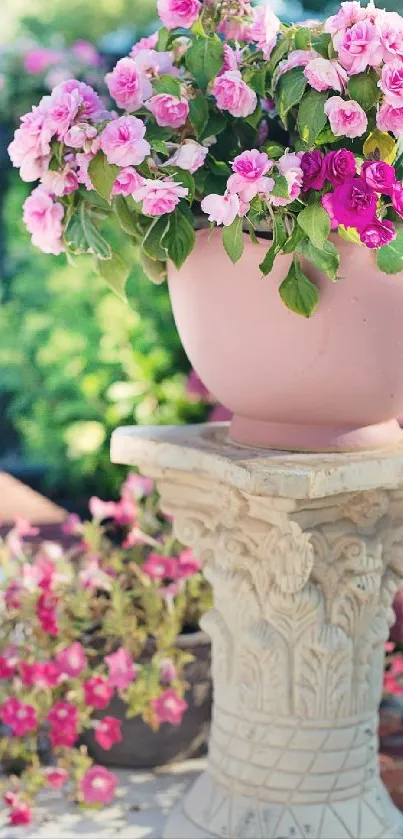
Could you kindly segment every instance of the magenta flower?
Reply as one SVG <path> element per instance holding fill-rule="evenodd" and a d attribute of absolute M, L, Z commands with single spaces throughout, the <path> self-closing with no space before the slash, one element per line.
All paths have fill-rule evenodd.
<path fill-rule="evenodd" d="M 394 184 L 392 191 L 392 201 L 393 207 L 396 213 L 403 219 L 403 183 L 399 182 Z"/>
<path fill-rule="evenodd" d="M 396 238 L 396 229 L 391 221 L 374 219 L 371 223 L 360 232 L 360 238 L 362 243 L 371 249 L 377 249 L 388 244 Z"/>
<path fill-rule="evenodd" d="M 83 684 L 84 695 L 86 704 L 98 710 L 103 710 L 108 706 L 112 698 L 114 691 L 112 685 L 103 677 L 99 675 L 96 675 L 84 683 Z"/>
<path fill-rule="evenodd" d="M 30 182 L 39 179 L 47 168 L 50 160 L 50 142 L 52 135 L 51 129 L 47 122 L 47 105 L 42 101 L 39 106 L 33 107 L 32 111 L 21 118 L 21 124 L 14 134 L 14 139 L 8 147 L 8 152 L 14 166 L 20 169 L 20 175 L 23 181 Z"/>
<path fill-rule="evenodd" d="M 154 553 L 150 553 L 146 561 L 142 566 L 142 571 L 153 580 L 160 581 L 164 579 L 174 579 L 175 575 L 175 561 L 170 557 Z"/>
<path fill-rule="evenodd" d="M 360 232 L 372 222 L 375 216 L 376 211 L 377 199 L 376 193 L 367 184 L 363 178 L 358 177 L 343 185 L 337 186 L 334 192 L 325 196 L 322 200 L 322 204 L 329 214 L 332 221 L 339 225 L 355 228 Z"/>
<path fill-rule="evenodd" d="M 61 789 L 68 779 L 69 775 L 65 769 L 57 767 L 51 767 L 45 770 L 46 779 L 49 785 L 53 788 L 57 790 Z"/>
<path fill-rule="evenodd" d="M 83 82 L 72 79 L 58 85 L 52 92 L 52 96 L 56 96 L 63 91 L 70 93 L 74 91 L 78 91 L 81 100 L 80 105 L 80 119 L 85 120 L 87 119 L 95 123 L 100 122 L 111 117 L 106 109 L 100 97 L 91 86 Z"/>
<path fill-rule="evenodd" d="M 84 777 L 80 782 L 80 787 L 83 797 L 85 803 L 90 804 L 110 804 L 114 797 L 117 783 L 117 777 L 103 767 L 94 765 L 86 773 Z"/>
<path fill-rule="evenodd" d="M 0 680 L 7 680 L 11 679 L 15 675 L 16 665 L 17 663 L 15 658 L 10 658 L 6 656 L 0 656 Z"/>
<path fill-rule="evenodd" d="M 70 92 L 57 87 L 52 94 L 50 100 L 46 119 L 53 135 L 62 141 L 67 131 L 73 124 L 79 110 L 82 100 L 78 89 L 75 89 Z"/>
<path fill-rule="evenodd" d="M 102 61 L 97 50 L 91 42 L 83 39 L 79 39 L 72 44 L 71 49 L 74 56 L 84 64 L 90 67 L 98 67 Z"/>
<path fill-rule="evenodd" d="M 116 502 L 110 501 L 106 502 L 94 496 L 90 498 L 88 506 L 92 517 L 99 520 L 100 522 L 106 519 L 114 517 L 116 506 Z"/>
<path fill-rule="evenodd" d="M 130 115 L 126 115 L 108 123 L 104 129 L 101 136 L 101 147 L 106 156 L 109 163 L 118 165 L 123 167 L 134 166 L 142 163 L 151 150 L 150 145 L 144 138 L 146 131 L 146 127 L 142 120 Z"/>
<path fill-rule="evenodd" d="M 22 803 L 18 803 L 12 807 L 9 817 L 9 823 L 11 826 L 24 825 L 30 824 L 32 820 L 32 809 L 26 804 Z"/>
<path fill-rule="evenodd" d="M 15 697 L 9 697 L 0 707 L 0 718 L 3 723 L 11 729 L 14 736 L 24 736 L 37 728 L 37 720 L 36 711 L 33 706 L 23 703 Z"/>
<path fill-rule="evenodd" d="M 20 661 L 19 666 L 19 671 L 21 679 L 24 685 L 29 686 L 37 686 L 47 688 L 52 688 L 56 686 L 60 679 L 60 672 L 56 665 L 52 662 L 45 662 L 29 663 L 24 661 Z"/>
<path fill-rule="evenodd" d="M 136 679 L 137 671 L 130 654 L 122 647 L 114 653 L 105 657 L 109 670 L 109 684 L 111 687 L 115 687 L 119 690 L 125 690 L 132 681 Z"/>
<path fill-rule="evenodd" d="M 362 166 L 361 173 L 367 184 L 378 193 L 387 194 L 391 194 L 396 181 L 396 176 L 394 167 L 385 162 L 381 161 L 370 160 L 364 162 Z"/>
<path fill-rule="evenodd" d="M 323 188 L 326 177 L 326 171 L 325 160 L 319 149 L 311 152 L 305 152 L 302 156 L 300 165 L 303 172 L 303 191 L 306 191 L 310 189 L 319 190 Z"/>
<path fill-rule="evenodd" d="M 346 149 L 341 149 L 336 151 L 330 152 L 325 156 L 326 178 L 333 186 L 343 185 L 346 181 L 352 180 L 356 174 L 356 163 L 354 154 Z"/>
<path fill-rule="evenodd" d="M 44 591 L 38 600 L 36 609 L 36 613 L 39 621 L 44 632 L 52 636 L 57 637 L 59 634 L 59 628 L 57 620 L 57 614 L 59 602 L 59 598 L 47 591 Z"/>
<path fill-rule="evenodd" d="M 56 663 L 60 673 L 75 679 L 87 666 L 87 660 L 83 646 L 80 643 L 76 642 L 59 652 L 56 657 Z"/>
<path fill-rule="evenodd" d="M 69 702 L 64 700 L 60 700 L 54 704 L 47 716 L 47 720 L 50 724 L 51 728 L 50 735 L 51 742 L 54 747 L 62 746 L 71 747 L 74 745 L 78 737 L 78 710 L 76 706 Z"/>
<path fill-rule="evenodd" d="M 110 716 L 106 716 L 101 720 L 94 722 L 95 739 L 101 746 L 104 750 L 110 750 L 113 745 L 122 741 L 121 725 L 122 725 L 121 721 L 116 718 Z"/>
<path fill-rule="evenodd" d="M 201 8 L 201 4 L 200 0 L 158 0 L 157 7 L 159 17 L 165 27 L 169 29 L 180 27 L 185 29 L 190 28 L 197 19 Z"/>
<path fill-rule="evenodd" d="M 175 96 L 167 94 L 157 94 L 148 100 L 146 104 L 147 109 L 153 114 L 158 125 L 164 127 L 178 128 L 182 126 L 186 123 L 189 113 L 189 105 L 187 99 L 181 99 Z"/>
<path fill-rule="evenodd" d="M 384 674 L 384 692 L 388 694 L 397 695 L 403 694 L 403 658 L 400 656 L 394 656 L 392 659 L 391 666 Z"/>
<path fill-rule="evenodd" d="M 184 713 L 188 706 L 187 702 L 178 695 L 174 689 L 168 688 L 156 699 L 151 701 L 151 706 L 159 723 L 168 723 L 175 726 L 180 725 Z"/>
<path fill-rule="evenodd" d="M 29 74 L 36 75 L 42 74 L 47 69 L 58 62 L 62 61 L 64 57 L 62 52 L 43 47 L 31 48 L 24 56 L 23 65 L 25 69 Z"/>
<path fill-rule="evenodd" d="M 190 577 L 201 570 L 201 561 L 196 557 L 191 549 L 186 549 L 181 552 L 178 558 L 175 571 L 175 578 L 176 580 Z"/>

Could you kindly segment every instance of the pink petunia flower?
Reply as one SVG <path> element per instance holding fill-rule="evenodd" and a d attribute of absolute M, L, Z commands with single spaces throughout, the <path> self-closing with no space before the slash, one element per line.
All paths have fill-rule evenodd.
<path fill-rule="evenodd" d="M 201 570 L 201 563 L 190 548 L 182 551 L 178 558 L 175 571 L 176 570 L 175 579 L 181 579 L 193 576 Z"/>
<path fill-rule="evenodd" d="M 58 653 L 56 657 L 56 663 L 60 673 L 68 676 L 72 678 L 75 678 L 80 675 L 87 665 L 87 658 L 83 646 L 78 642 L 74 642 L 73 644 L 65 648 Z"/>
<path fill-rule="evenodd" d="M 105 716 L 102 720 L 97 720 L 94 724 L 95 739 L 103 749 L 110 750 L 113 745 L 122 741 L 121 727 L 122 723 L 119 719 L 109 716 Z"/>
<path fill-rule="evenodd" d="M 45 770 L 45 774 L 47 782 L 51 787 L 57 790 L 61 789 L 68 779 L 69 775 L 65 769 L 57 767 L 50 767 Z"/>
<path fill-rule="evenodd" d="M 178 726 L 182 721 L 183 716 L 188 706 L 187 702 L 178 695 L 174 689 L 168 688 L 156 699 L 151 701 L 151 706 L 159 723 L 168 723 L 174 726 Z"/>
<path fill-rule="evenodd" d="M 0 657 L 0 680 L 8 680 L 14 677 L 16 671 L 17 661 L 14 657 L 9 657 L 4 655 Z"/>
<path fill-rule="evenodd" d="M 26 825 L 31 823 L 32 819 L 32 811 L 31 807 L 26 804 L 21 802 L 12 807 L 10 812 L 8 821 L 11 826 Z"/>
<path fill-rule="evenodd" d="M 137 669 L 133 662 L 132 658 L 128 652 L 122 646 L 120 649 L 105 658 L 109 671 L 109 685 L 118 689 L 119 690 L 125 690 L 131 682 L 135 680 L 137 673 Z"/>
<path fill-rule="evenodd" d="M 164 579 L 174 579 L 175 575 L 175 561 L 170 557 L 154 553 L 150 553 L 146 561 L 142 566 L 142 571 L 153 580 L 161 581 Z"/>
<path fill-rule="evenodd" d="M 388 694 L 397 695 L 403 694 L 403 658 L 400 656 L 394 656 L 392 659 L 390 668 L 384 673 L 384 692 Z"/>
<path fill-rule="evenodd" d="M 37 728 L 38 722 L 35 708 L 31 705 L 26 704 L 22 702 L 15 697 L 8 697 L 0 707 L 0 718 L 3 723 L 11 729 L 14 736 L 24 736 Z"/>
<path fill-rule="evenodd" d="M 83 684 L 84 695 L 86 704 L 98 710 L 103 710 L 108 706 L 114 693 L 113 687 L 107 679 L 99 675 L 96 675 L 84 683 Z"/>
<path fill-rule="evenodd" d="M 50 592 L 44 591 L 39 598 L 36 607 L 36 613 L 39 621 L 44 632 L 54 637 L 58 636 L 60 631 L 57 620 L 59 602 L 59 598 Z"/>
<path fill-rule="evenodd" d="M 109 804 L 113 800 L 117 784 L 117 778 L 104 767 L 95 765 L 90 768 L 86 773 L 84 777 L 80 782 L 80 787 L 84 802 L 87 804 Z"/>
<path fill-rule="evenodd" d="M 154 491 L 154 481 L 151 479 L 133 472 L 128 475 L 122 487 L 122 497 L 133 496 L 138 500 L 139 500 L 146 496 L 148 496 Z"/>

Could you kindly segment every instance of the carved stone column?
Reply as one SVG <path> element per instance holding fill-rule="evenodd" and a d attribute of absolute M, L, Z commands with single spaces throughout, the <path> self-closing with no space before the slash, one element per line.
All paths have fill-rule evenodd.
<path fill-rule="evenodd" d="M 395 809 L 379 777 L 377 754 L 378 705 L 381 697 L 385 642 L 393 619 L 392 599 L 403 577 L 403 447 L 382 453 L 303 455 L 243 449 L 227 442 L 225 424 L 188 428 L 122 429 L 115 433 L 111 453 L 115 462 L 138 465 L 144 473 L 157 480 L 164 511 L 173 516 L 177 537 L 200 557 L 214 589 L 215 607 L 203 618 L 203 627 L 212 636 L 215 701 L 207 772 L 203 774 L 166 826 L 165 839 L 381 839 L 403 837 L 403 816 Z"/>

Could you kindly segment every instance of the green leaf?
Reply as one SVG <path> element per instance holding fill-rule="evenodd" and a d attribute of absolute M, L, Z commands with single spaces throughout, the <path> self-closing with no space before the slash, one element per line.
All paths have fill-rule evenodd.
<path fill-rule="evenodd" d="M 332 131 L 330 127 L 326 127 L 317 135 L 315 142 L 315 146 L 320 147 L 318 146 L 327 145 L 340 142 L 340 137 L 335 136 Z"/>
<path fill-rule="evenodd" d="M 165 243 L 165 239 L 169 226 L 169 215 L 165 215 L 152 222 L 146 233 L 142 243 L 142 247 L 146 255 L 151 259 L 160 261 L 164 261 L 168 258 L 167 247 Z"/>
<path fill-rule="evenodd" d="M 166 262 L 151 259 L 140 249 L 140 259 L 144 272 L 149 280 L 156 285 L 160 285 L 166 281 L 167 275 Z"/>
<path fill-rule="evenodd" d="M 286 54 L 290 46 L 290 42 L 286 37 L 281 37 L 278 41 L 276 45 L 271 54 L 267 67 L 270 73 L 273 73 L 277 65 Z"/>
<path fill-rule="evenodd" d="M 180 98 L 181 94 L 181 87 L 180 83 L 177 78 L 170 75 L 163 75 L 153 80 L 152 84 L 154 92 L 157 94 L 167 94 L 175 96 Z"/>
<path fill-rule="evenodd" d="M 311 41 L 311 30 L 306 27 L 298 27 L 295 36 L 295 50 L 306 50 L 310 49 Z"/>
<path fill-rule="evenodd" d="M 136 215 L 130 211 L 126 199 L 121 195 L 117 195 L 114 200 L 113 204 L 115 213 L 121 227 L 128 235 L 138 237 L 139 232 L 136 223 Z"/>
<path fill-rule="evenodd" d="M 154 140 L 151 144 L 152 147 L 154 151 L 165 156 L 169 156 L 169 150 L 165 142 L 161 140 Z"/>
<path fill-rule="evenodd" d="M 395 274 L 403 272 L 403 229 L 401 228 L 397 230 L 397 238 L 389 244 L 382 247 L 377 251 L 377 265 L 381 271 L 387 274 Z"/>
<path fill-rule="evenodd" d="M 188 189 L 188 196 L 187 194 L 186 199 L 189 203 L 193 203 L 196 188 L 194 179 L 192 175 L 189 171 L 179 168 L 170 168 L 169 171 L 171 171 L 175 181 L 182 184 L 182 186 Z"/>
<path fill-rule="evenodd" d="M 110 245 L 99 232 L 92 220 L 88 206 L 83 201 L 77 212 L 72 216 L 65 232 L 65 240 L 70 250 L 74 253 L 92 253 L 101 260 L 111 260 L 112 252 Z"/>
<path fill-rule="evenodd" d="M 266 255 L 259 267 L 263 275 L 267 276 L 271 272 L 276 257 L 280 252 L 287 239 L 287 235 L 283 220 L 279 215 L 274 215 L 273 242 Z"/>
<path fill-rule="evenodd" d="M 173 135 L 173 129 L 166 127 L 162 127 L 152 123 L 147 126 L 147 139 L 152 146 L 155 141 L 159 142 L 163 142 L 167 141 L 171 139 Z"/>
<path fill-rule="evenodd" d="M 174 213 L 170 214 L 169 227 L 164 239 L 167 247 L 169 257 L 172 261 L 177 269 L 180 269 L 193 249 L 195 244 L 195 232 L 193 227 L 186 216 L 182 213 L 180 209 L 176 209 Z"/>
<path fill-rule="evenodd" d="M 317 288 L 304 273 L 297 259 L 295 258 L 286 277 L 279 289 L 280 296 L 287 307 L 292 311 L 307 318 L 311 317 L 314 313 L 319 303 L 319 293 Z"/>
<path fill-rule="evenodd" d="M 208 172 L 205 179 L 204 184 L 204 194 L 207 195 L 213 194 L 224 195 L 227 188 L 227 184 L 226 180 L 222 177 L 218 177 L 209 172 Z"/>
<path fill-rule="evenodd" d="M 312 147 L 321 131 L 325 126 L 327 121 L 327 117 L 324 111 L 324 107 L 328 97 L 328 92 L 318 92 L 311 89 L 302 99 L 298 115 L 298 126 L 301 137 L 308 147 Z"/>
<path fill-rule="evenodd" d="M 199 139 L 202 142 L 208 138 L 220 135 L 226 128 L 228 123 L 226 118 L 223 114 L 219 113 L 211 113 L 207 123 L 201 134 Z"/>
<path fill-rule="evenodd" d="M 294 228 L 291 234 L 287 240 L 282 247 L 282 252 L 285 254 L 293 253 L 296 249 L 300 241 L 304 238 L 304 234 L 299 225 L 295 223 Z"/>
<path fill-rule="evenodd" d="M 378 75 L 374 72 L 367 73 L 363 72 L 351 77 L 348 84 L 348 92 L 351 98 L 360 104 L 363 109 L 367 112 L 373 108 L 380 98 L 381 92 L 378 86 Z"/>
<path fill-rule="evenodd" d="M 90 163 L 88 169 L 89 176 L 96 190 L 102 198 L 109 201 L 112 187 L 120 170 L 118 166 L 109 164 L 104 153 L 100 150 Z"/>
<path fill-rule="evenodd" d="M 258 103 L 255 110 L 252 114 L 245 118 L 245 122 L 256 130 L 262 118 L 263 112 L 262 108 L 259 102 Z"/>
<path fill-rule="evenodd" d="M 115 293 L 119 297 L 127 303 L 125 288 L 130 272 L 130 267 L 119 253 L 113 251 L 110 259 L 97 261 L 97 267 L 99 272 L 108 285 Z"/>
<path fill-rule="evenodd" d="M 302 67 L 296 67 L 281 76 L 277 85 L 276 94 L 275 98 L 280 117 L 284 120 L 289 110 L 295 105 L 300 102 L 307 85 L 307 80 L 304 75 L 304 71 Z"/>
<path fill-rule="evenodd" d="M 315 203 L 308 206 L 298 214 L 297 221 L 300 227 L 310 240 L 314 246 L 320 248 L 329 237 L 331 226 L 329 215 L 319 203 Z"/>
<path fill-rule="evenodd" d="M 319 270 L 327 275 L 332 281 L 336 281 L 338 277 L 338 273 L 340 265 L 340 255 L 335 245 L 327 240 L 321 248 L 315 248 L 309 239 L 304 239 L 296 246 L 296 251 L 302 256 L 309 261 Z"/>
<path fill-rule="evenodd" d="M 171 33 L 167 28 L 163 27 L 158 32 L 157 52 L 158 51 L 162 52 L 166 51 L 169 41 Z"/>
<path fill-rule="evenodd" d="M 275 143 L 268 143 L 263 147 L 263 151 L 268 155 L 269 159 L 273 160 L 277 160 L 284 155 L 285 151 L 285 147 L 279 144 Z"/>
<path fill-rule="evenodd" d="M 265 96 L 266 90 L 266 81 L 267 65 L 263 64 L 260 68 L 249 68 L 243 72 L 243 78 L 246 83 L 257 93 L 262 96 Z"/>
<path fill-rule="evenodd" d="M 198 138 L 203 133 L 208 121 L 209 114 L 207 102 L 204 96 L 200 95 L 194 99 L 190 100 L 189 104 L 190 114 L 190 120 Z"/>
<path fill-rule="evenodd" d="M 187 68 L 203 91 L 207 88 L 208 83 L 215 77 L 221 68 L 223 63 L 223 45 L 218 37 L 197 37 L 187 50 L 185 57 L 185 63 Z"/>
<path fill-rule="evenodd" d="M 221 161 L 217 160 L 210 154 L 208 157 L 207 161 L 210 169 L 213 174 L 219 177 L 224 177 L 228 178 L 231 174 L 231 169 L 225 161 Z"/>
<path fill-rule="evenodd" d="M 277 197 L 285 199 L 289 199 L 290 195 L 289 194 L 289 185 L 287 180 L 284 175 L 279 174 L 274 176 L 275 184 L 271 194 L 275 197 Z"/>
<path fill-rule="evenodd" d="M 317 35 L 313 34 L 312 33 L 311 42 L 312 49 L 319 53 L 322 57 L 329 58 L 329 50 L 331 46 L 331 35 L 327 33 L 322 33 Z"/>
<path fill-rule="evenodd" d="M 223 228 L 223 232 L 222 236 L 224 247 L 229 257 L 234 264 L 241 259 L 244 249 L 243 224 L 243 219 L 238 217 L 237 217 L 231 225 Z"/>

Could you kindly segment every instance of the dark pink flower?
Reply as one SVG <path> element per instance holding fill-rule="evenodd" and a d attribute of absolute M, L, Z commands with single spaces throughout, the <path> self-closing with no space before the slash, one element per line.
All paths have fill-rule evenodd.
<path fill-rule="evenodd" d="M 112 698 L 114 692 L 113 688 L 104 677 L 97 675 L 83 683 L 83 687 L 86 704 L 98 710 L 103 710 L 108 706 Z"/>
<path fill-rule="evenodd" d="M 342 185 L 337 186 L 333 193 L 327 194 L 322 200 L 322 204 L 329 214 L 332 221 L 340 225 L 357 229 L 360 232 L 372 222 L 375 216 L 377 201 L 377 197 L 375 191 L 369 187 L 363 178 L 358 177 Z"/>
<path fill-rule="evenodd" d="M 395 655 L 392 659 L 390 668 L 384 673 L 384 692 L 388 694 L 397 695 L 403 694 L 403 657 Z"/>
<path fill-rule="evenodd" d="M 30 824 L 32 820 L 32 811 L 30 807 L 26 804 L 22 803 L 17 803 L 11 810 L 9 817 L 9 824 L 13 826 Z"/>
<path fill-rule="evenodd" d="M 0 656 L 0 680 L 9 680 L 14 676 L 17 662 L 16 662 L 15 658 L 9 658 L 5 656 Z"/>
<path fill-rule="evenodd" d="M 177 580 L 192 576 L 201 570 L 201 561 L 196 557 L 191 549 L 186 549 L 181 552 L 178 558 L 176 566 L 176 573 L 175 577 Z"/>
<path fill-rule="evenodd" d="M 164 579 L 175 579 L 175 563 L 173 559 L 164 555 L 154 553 L 150 553 L 146 561 L 142 567 L 142 571 L 154 580 L 161 581 Z"/>
<path fill-rule="evenodd" d="M 15 697 L 9 697 L 0 707 L 0 718 L 3 723 L 9 727 L 15 736 L 23 736 L 37 728 L 37 720 L 36 711 L 33 706 L 23 703 Z"/>
<path fill-rule="evenodd" d="M 395 211 L 399 216 L 403 218 L 403 182 L 398 183 L 394 184 L 392 192 L 392 201 L 393 207 Z"/>
<path fill-rule="evenodd" d="M 35 685 L 41 687 L 51 688 L 56 686 L 58 684 L 60 677 L 60 673 L 54 662 L 45 662 L 31 663 L 20 661 L 19 668 L 21 679 L 24 685 L 29 686 Z"/>
<path fill-rule="evenodd" d="M 44 632 L 52 636 L 57 637 L 59 633 L 59 629 L 57 621 L 57 612 L 60 599 L 50 592 L 45 591 L 38 600 L 36 610 L 37 616 Z"/>
<path fill-rule="evenodd" d="M 396 176 L 394 167 L 384 161 L 369 160 L 363 163 L 361 173 L 369 187 L 375 190 L 376 192 L 389 195 L 391 193 L 396 181 Z"/>
<path fill-rule="evenodd" d="M 130 473 L 126 479 L 122 487 L 122 497 L 133 496 L 137 499 L 140 499 L 151 494 L 154 488 L 154 481 L 151 479 L 136 473 Z"/>
<path fill-rule="evenodd" d="M 376 249 L 388 244 L 396 238 L 396 231 L 392 222 L 385 220 L 381 221 L 375 218 L 373 221 L 360 232 L 360 236 L 361 242 L 369 248 Z"/>
<path fill-rule="evenodd" d="M 59 652 L 56 657 L 56 663 L 60 673 L 75 678 L 87 667 L 87 660 L 83 646 L 80 643 L 76 642 Z"/>
<path fill-rule="evenodd" d="M 341 149 L 336 151 L 330 152 L 325 156 L 326 177 L 333 186 L 341 185 L 354 178 L 356 174 L 356 164 L 354 154 L 346 149 Z"/>
<path fill-rule="evenodd" d="M 80 517 L 75 513 L 69 515 L 65 521 L 62 526 L 62 532 L 66 535 L 77 535 L 81 533 L 81 525 L 82 525 Z"/>
<path fill-rule="evenodd" d="M 51 725 L 58 726 L 67 726 L 76 727 L 78 722 L 78 711 L 76 706 L 67 701 L 62 700 L 55 703 L 47 716 L 47 720 Z"/>
<path fill-rule="evenodd" d="M 303 191 L 306 191 L 310 189 L 319 190 L 323 188 L 326 177 L 326 169 L 323 154 L 318 150 L 304 153 L 301 159 L 301 164 L 300 164 L 304 174 L 303 183 Z"/>
<path fill-rule="evenodd" d="M 116 506 L 116 502 L 110 501 L 104 501 L 99 498 L 94 496 L 90 498 L 89 503 L 89 509 L 92 517 L 101 521 L 109 518 L 113 518 L 115 513 Z"/>
<path fill-rule="evenodd" d="M 94 725 L 95 735 L 95 740 L 100 744 L 103 749 L 108 750 L 115 744 L 122 741 L 121 725 L 122 725 L 121 721 L 116 718 L 110 716 L 106 716 L 102 720 L 96 721 Z"/>
<path fill-rule="evenodd" d="M 10 610 L 16 610 L 20 608 L 22 604 L 22 596 L 25 592 L 25 588 L 19 580 L 12 580 L 5 592 L 4 597 L 6 607 Z"/>
<path fill-rule="evenodd" d="M 53 748 L 63 747 L 71 749 L 76 744 L 79 734 L 78 729 L 72 726 L 60 727 L 55 726 L 51 728 L 50 735 L 50 741 Z"/>
<path fill-rule="evenodd" d="M 183 715 L 188 706 L 187 702 L 180 697 L 175 690 L 169 688 L 162 693 L 159 698 L 151 701 L 151 706 L 159 723 L 168 723 L 175 726 L 179 725 L 181 723 Z"/>
<path fill-rule="evenodd" d="M 109 685 L 118 689 L 119 690 L 125 690 L 132 681 L 136 678 L 137 672 L 131 656 L 122 646 L 121 648 L 114 653 L 105 657 L 109 671 Z"/>
<path fill-rule="evenodd" d="M 49 785 L 53 788 L 57 790 L 61 789 L 69 777 L 68 773 L 65 769 L 57 767 L 51 767 L 46 770 L 46 779 Z"/>
<path fill-rule="evenodd" d="M 85 803 L 90 804 L 109 804 L 114 798 L 117 782 L 117 777 L 103 767 L 94 765 L 86 773 L 84 777 L 80 782 L 80 787 L 83 797 Z"/>

